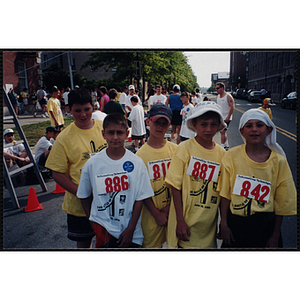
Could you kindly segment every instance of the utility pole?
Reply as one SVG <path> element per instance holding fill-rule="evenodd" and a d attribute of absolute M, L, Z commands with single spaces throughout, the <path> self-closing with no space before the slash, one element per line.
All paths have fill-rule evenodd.
<path fill-rule="evenodd" d="M 70 52 L 67 52 L 68 56 L 68 60 L 69 70 L 70 76 L 71 90 L 75 89 L 74 88 L 73 79 L 72 67 L 71 63 L 71 59 Z"/>

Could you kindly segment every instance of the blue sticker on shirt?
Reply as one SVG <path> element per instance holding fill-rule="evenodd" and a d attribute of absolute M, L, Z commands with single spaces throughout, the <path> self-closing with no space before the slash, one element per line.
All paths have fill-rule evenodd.
<path fill-rule="evenodd" d="M 190 109 L 191 108 L 187 108 L 187 113 Z"/>
<path fill-rule="evenodd" d="M 128 161 L 124 162 L 123 166 L 123 170 L 128 172 L 129 173 L 133 171 L 134 169 L 134 165 L 131 161 Z"/>

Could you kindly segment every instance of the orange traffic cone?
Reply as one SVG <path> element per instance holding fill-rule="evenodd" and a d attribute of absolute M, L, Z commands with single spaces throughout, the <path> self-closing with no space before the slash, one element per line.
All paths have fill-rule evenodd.
<path fill-rule="evenodd" d="M 65 189 L 64 189 L 56 183 L 56 187 L 54 191 L 53 190 L 53 194 L 61 193 L 65 193 Z"/>
<path fill-rule="evenodd" d="M 37 198 L 35 191 L 33 187 L 30 187 L 29 192 L 28 200 L 27 205 L 24 209 L 26 213 L 27 212 L 34 211 L 43 209 L 43 208 L 42 204 L 40 204 Z"/>

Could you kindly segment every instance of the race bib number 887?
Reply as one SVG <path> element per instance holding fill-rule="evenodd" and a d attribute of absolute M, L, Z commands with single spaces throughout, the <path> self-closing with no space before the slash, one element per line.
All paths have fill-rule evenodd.
<path fill-rule="evenodd" d="M 266 181 L 255 178 L 239 175 L 237 175 L 236 178 L 233 190 L 233 194 L 234 194 L 248 198 L 251 198 L 260 201 L 268 203 L 270 195 L 271 189 L 271 183 Z"/>
<path fill-rule="evenodd" d="M 187 171 L 187 175 L 193 176 L 194 177 L 198 177 L 201 179 L 207 180 L 215 182 L 217 181 L 218 176 L 220 168 L 220 163 L 218 163 L 191 156 L 190 162 Z"/>

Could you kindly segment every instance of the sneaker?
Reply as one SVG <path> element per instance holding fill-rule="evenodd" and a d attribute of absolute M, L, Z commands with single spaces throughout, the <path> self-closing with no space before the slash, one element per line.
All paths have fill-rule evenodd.
<path fill-rule="evenodd" d="M 37 115 L 37 113 L 34 113 L 34 117 L 38 116 Z"/>
<path fill-rule="evenodd" d="M 45 116 L 48 117 L 49 117 L 49 115 L 46 111 Z"/>
<path fill-rule="evenodd" d="M 40 116 L 43 118 L 48 118 L 43 114 Z"/>

